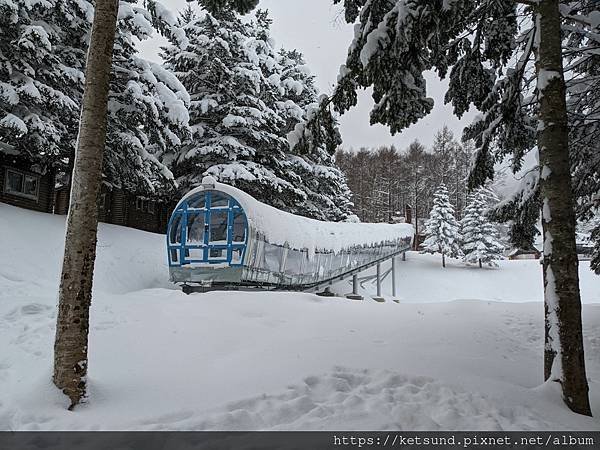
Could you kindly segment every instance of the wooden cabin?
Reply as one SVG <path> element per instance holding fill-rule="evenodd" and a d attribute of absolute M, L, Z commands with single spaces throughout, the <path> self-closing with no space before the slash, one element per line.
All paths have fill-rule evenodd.
<path fill-rule="evenodd" d="M 509 260 L 537 259 L 541 259 L 542 254 L 536 247 L 526 248 L 515 248 L 510 251 L 507 256 Z"/>
<path fill-rule="evenodd" d="M 124 226 L 151 232 L 162 234 L 166 232 L 168 221 L 175 204 L 154 200 L 148 197 L 135 195 L 103 184 L 98 201 L 99 222 Z M 69 204 L 69 188 L 65 186 L 56 190 L 54 213 L 67 215 Z"/>
<path fill-rule="evenodd" d="M 54 192 L 54 182 L 55 174 L 50 170 L 37 167 L 20 156 L 19 152 L 4 148 L 0 150 L 0 202 L 32 210 L 49 213 L 53 212 Z"/>

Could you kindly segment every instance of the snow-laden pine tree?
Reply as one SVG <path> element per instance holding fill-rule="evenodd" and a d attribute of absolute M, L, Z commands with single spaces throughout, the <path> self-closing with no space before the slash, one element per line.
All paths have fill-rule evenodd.
<path fill-rule="evenodd" d="M 586 222 L 592 219 L 599 204 L 596 193 L 600 190 L 600 164 L 598 160 L 600 136 L 600 76 L 598 70 L 600 58 L 596 50 L 600 43 L 600 25 L 597 2 L 590 0 L 560 3 L 560 10 L 563 57 L 571 168 L 578 220 Z M 539 110 L 534 93 L 536 86 L 533 65 L 534 65 L 536 24 L 532 21 L 520 23 L 517 48 L 523 53 L 509 76 L 496 78 L 487 101 L 481 103 L 479 107 L 485 114 L 466 130 L 466 135 L 478 139 L 479 150 L 478 163 L 472 175 L 472 185 L 481 184 L 485 178 L 490 176 L 490 168 L 495 161 L 503 157 L 513 162 L 513 172 L 524 172 L 522 165 L 528 153 L 538 153 L 535 139 L 536 117 Z M 529 173 L 519 189 L 515 190 L 512 196 L 498 204 L 491 212 L 496 220 L 511 223 L 510 235 L 513 246 L 527 249 L 532 247 L 538 231 L 535 225 L 539 219 L 542 206 L 538 167 L 537 179 Z M 593 258 L 591 267 L 600 274 L 600 259 Z M 462 65 L 477 67 L 478 62 L 465 60 Z M 455 98 L 460 97 L 460 83 L 457 78 Z M 600 239 L 596 243 L 596 254 L 600 254 Z M 514 112 L 507 114 L 508 107 Z"/>
<path fill-rule="evenodd" d="M 134 0 L 122 0 L 120 5 L 113 59 L 109 98 L 108 125 L 103 171 L 104 182 L 111 186 L 140 194 L 152 195 L 154 199 L 169 195 L 174 186 L 172 173 L 162 161 L 169 153 L 178 148 L 189 133 L 188 122 L 189 95 L 179 80 L 160 65 L 141 58 L 135 45 L 136 40 L 144 40 L 154 33 L 153 16 L 147 10 L 136 5 Z M 182 52 L 187 44 L 185 37 L 177 33 L 174 26 L 170 35 L 175 46 Z M 172 24 L 176 21 L 159 8 L 161 23 Z M 161 7 L 156 3 L 152 3 L 154 10 Z"/>
<path fill-rule="evenodd" d="M 460 227 L 454 215 L 454 209 L 450 202 L 448 192 L 445 185 L 441 184 L 434 194 L 433 207 L 430 213 L 430 217 L 425 224 L 425 228 L 426 238 L 422 245 L 423 252 L 428 253 L 440 253 L 442 257 L 442 266 L 446 268 L 446 257 L 457 258 L 462 256 L 462 253 L 460 244 L 461 240 Z"/>
<path fill-rule="evenodd" d="M 469 196 L 464 216 L 460 223 L 461 227 L 462 245 L 462 250 L 464 254 L 464 261 L 471 264 L 478 264 L 480 268 L 485 264 L 489 266 L 497 266 L 495 261 L 503 259 L 503 253 L 504 247 L 500 241 L 498 231 L 495 224 L 490 221 L 486 214 L 489 207 L 489 196 L 484 188 L 479 188 Z"/>
<path fill-rule="evenodd" d="M 299 52 L 276 51 L 270 32 L 271 20 L 266 12 L 258 11 L 253 21 L 244 21 L 232 10 L 226 9 L 195 14 L 190 8 L 180 19 L 190 43 L 185 53 L 171 46 L 164 50 L 165 67 L 177 75 L 191 95 L 190 115 L 193 135 L 173 157 L 170 164 L 183 192 L 197 186 L 205 175 L 211 175 L 220 181 L 239 187 L 260 200 L 282 209 L 315 218 L 331 220 L 344 220 L 350 213 L 349 190 L 344 176 L 335 165 L 333 155 L 339 139 L 334 119 L 330 116 L 330 127 L 321 126 L 322 133 L 331 133 L 337 144 L 311 147 L 303 152 L 290 150 L 287 135 L 316 108 L 318 97 L 314 82 Z"/>
<path fill-rule="evenodd" d="M 434 70 L 443 78 L 451 71 L 446 101 L 451 102 L 457 115 L 462 115 L 472 104 L 484 113 L 463 137 L 474 138 L 478 149 L 471 181 L 473 186 L 483 185 L 488 178 L 493 178 L 497 150 L 510 154 L 518 171 L 524 153 L 537 142 L 540 158 L 540 197 L 543 212 L 545 319 L 546 324 L 544 378 L 561 384 L 563 402 L 575 412 L 591 416 L 584 358 L 575 238 L 575 219 L 569 148 L 569 121 L 567 112 L 565 74 L 575 73 L 563 60 L 564 37 L 574 33 L 578 35 L 566 53 L 589 60 L 597 47 L 598 33 L 597 1 L 589 0 L 565 4 L 557 0 L 515 2 L 511 0 L 436 0 L 429 2 L 414 0 L 332 0 L 344 4 L 346 20 L 355 24 L 355 37 L 349 50 L 345 66 L 341 69 L 337 87 L 330 100 L 341 113 L 357 104 L 357 89 L 372 87 L 375 105 L 371 113 L 371 123 L 387 124 L 394 134 L 426 116 L 433 109 L 433 100 L 426 95 L 425 71 Z M 572 26 L 573 21 L 581 23 L 584 30 L 579 31 Z"/>
<path fill-rule="evenodd" d="M 0 4 L 0 20 L 3 32 L 0 36 L 0 138 L 2 143 L 19 151 L 31 162 L 54 167 L 62 172 L 72 170 L 84 83 L 84 68 L 93 16 L 93 5 L 87 1 L 53 0 L 33 3 L 17 0 Z M 178 79 L 158 65 L 138 57 L 134 40 L 147 38 L 153 31 L 152 22 L 172 31 L 173 41 L 182 44 L 174 28 L 169 28 L 167 14 L 152 14 L 128 1 L 122 1 L 120 5 L 110 88 L 108 127 L 103 169 L 104 183 L 133 192 L 157 193 L 157 188 L 172 185 L 170 171 L 159 161 L 165 151 L 179 145 L 187 130 L 187 94 Z M 152 3 L 154 8 L 160 8 L 159 4 Z"/>
<path fill-rule="evenodd" d="M 579 221 L 595 223 L 592 235 L 594 246 L 591 267 L 600 276 L 600 223 L 597 219 L 600 213 L 600 54 L 597 50 L 600 46 L 600 11 L 598 2 L 591 0 L 582 0 L 578 2 L 571 2 L 561 6 L 565 23 L 563 27 L 565 52 L 567 56 L 567 106 L 569 113 L 569 131 L 574 189 L 577 196 L 577 211 Z"/>
<path fill-rule="evenodd" d="M 308 145 L 303 148 L 292 145 L 287 158 L 294 173 L 300 177 L 300 185 L 306 196 L 306 200 L 297 206 L 294 212 L 306 216 L 322 220 L 338 221 L 347 219 L 352 215 L 350 198 L 351 194 L 347 184 L 346 177 L 337 166 L 335 160 L 335 153 L 341 141 L 335 121 L 329 110 L 326 114 L 326 123 L 319 124 L 319 132 L 324 136 L 329 135 L 329 143 L 321 142 L 315 145 Z M 319 97 L 314 78 L 305 62 L 302 54 L 296 50 L 281 50 L 278 58 L 280 93 L 276 106 L 285 123 L 282 134 L 290 139 L 297 138 L 297 126 L 305 123 L 310 115 L 318 113 Z"/>
<path fill-rule="evenodd" d="M 80 112 L 85 54 L 93 9 L 88 1 L 53 0 L 34 2 L 19 0 L 5 0 L 0 3 L 0 146 L 20 152 L 27 160 L 42 167 L 61 166 L 65 159 L 70 157 L 74 149 Z"/>
<path fill-rule="evenodd" d="M 246 47 L 252 31 L 252 24 L 244 23 L 235 11 L 224 7 L 213 14 L 206 12 L 198 18 L 192 15 L 187 22 L 182 24 L 190 44 L 184 53 L 172 45 L 164 50 L 165 68 L 177 75 L 191 96 L 190 119 L 193 135 L 173 158 L 170 164 L 183 192 L 200 184 L 203 177 L 208 174 L 223 182 L 235 185 L 261 200 L 282 208 L 291 203 L 298 203 L 304 200 L 303 192 L 283 177 L 286 167 L 281 163 L 285 160 L 286 142 L 278 132 L 283 123 L 281 117 L 264 102 L 263 97 L 272 88 L 262 72 L 256 52 Z"/>

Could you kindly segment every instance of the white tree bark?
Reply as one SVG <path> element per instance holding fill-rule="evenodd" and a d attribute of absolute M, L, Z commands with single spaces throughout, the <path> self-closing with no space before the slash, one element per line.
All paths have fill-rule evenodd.
<path fill-rule="evenodd" d="M 118 0 L 96 0 L 90 45 L 87 59 L 84 94 L 77 147 L 72 178 L 70 205 L 67 221 L 64 256 L 59 291 L 59 300 L 54 355 L 54 367 L 53 382 L 71 399 L 70 410 L 79 403 L 86 394 L 86 379 L 88 364 L 89 309 L 91 304 L 93 271 L 95 262 L 98 215 L 97 210 L 97 200 L 101 184 L 103 155 L 106 135 L 107 103 L 118 8 Z"/>

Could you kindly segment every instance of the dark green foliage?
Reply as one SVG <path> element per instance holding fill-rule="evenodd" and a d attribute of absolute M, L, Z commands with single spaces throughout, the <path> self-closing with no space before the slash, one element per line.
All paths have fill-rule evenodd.
<path fill-rule="evenodd" d="M 393 133 L 400 131 L 430 113 L 433 103 L 427 95 L 423 71 L 434 70 L 442 77 L 449 75 L 449 87 L 444 100 L 452 104 L 456 115 L 461 116 L 473 105 L 483 114 L 464 130 L 463 139 L 475 141 L 477 152 L 469 180 L 470 188 L 481 186 L 494 177 L 494 166 L 508 157 L 514 172 L 521 170 L 524 156 L 535 149 L 537 129 L 537 105 L 534 67 L 535 27 L 532 19 L 533 8 L 510 0 L 460 0 L 448 2 L 437 0 L 425 2 L 413 0 L 334 0 L 335 4 L 344 4 L 346 20 L 356 26 L 355 40 L 350 47 L 346 64 L 341 71 L 338 85 L 330 100 L 338 112 L 344 112 L 357 104 L 357 89 L 372 87 L 375 104 L 371 114 L 371 122 L 388 125 Z M 579 219 L 586 220 L 598 212 L 598 202 L 593 195 L 600 189 L 600 115 L 600 60 L 597 50 L 600 38 L 597 22 L 586 17 L 597 9 L 597 2 L 592 0 L 562 4 L 565 61 L 568 68 L 567 88 L 570 128 L 570 143 Z M 524 242 L 533 236 L 534 209 L 520 214 L 519 193 L 513 203 L 511 225 L 514 244 Z M 501 216 L 509 218 L 511 214 L 504 204 Z M 519 223 L 526 217 L 528 223 Z"/>
<path fill-rule="evenodd" d="M 42 168 L 52 166 L 63 169 L 65 160 L 73 153 L 78 127 L 80 102 L 82 94 L 83 76 L 87 33 L 90 25 L 88 15 L 92 8 L 88 2 L 62 1 L 33 3 L 20 0 L 0 3 L 0 151 L 7 150 L 20 153 L 29 160 Z"/>
<path fill-rule="evenodd" d="M 170 163 L 182 193 L 198 185 L 204 176 L 209 174 L 219 181 L 239 187 L 261 201 L 287 211 L 319 219 L 342 220 L 349 216 L 349 193 L 344 176 L 335 166 L 333 154 L 340 141 L 335 121 L 330 114 L 324 114 L 321 122 L 311 123 L 311 128 L 303 128 L 302 124 L 308 116 L 318 113 L 316 89 L 301 54 L 295 51 L 274 51 L 270 32 L 271 20 L 265 11 L 257 11 L 254 21 L 244 22 L 235 11 L 225 8 L 197 20 L 189 10 L 180 19 L 190 44 L 184 52 L 173 45 L 165 50 L 166 68 L 177 74 L 191 96 L 190 117 L 193 133 L 183 146 L 172 153 Z M 290 150 L 288 137 L 303 141 L 303 145 Z"/>
<path fill-rule="evenodd" d="M 223 10 L 228 9 L 235 11 L 241 14 L 246 14 L 252 11 L 259 4 L 259 0 L 198 0 L 198 3 L 205 9 L 212 14 L 218 14 L 218 12 Z"/>
<path fill-rule="evenodd" d="M 28 160 L 43 167 L 52 166 L 64 176 L 73 162 L 84 86 L 84 70 L 94 5 L 86 1 L 58 0 L 47 2 L 20 1 L 0 4 L 0 141 L 0 145 L 21 152 Z M 122 1 L 116 33 L 109 98 L 108 124 L 102 181 L 111 186 L 145 194 L 165 195 L 173 185 L 171 174 L 160 160 L 166 149 L 176 147 L 187 132 L 186 92 L 176 78 L 158 66 L 139 57 L 135 45 L 135 38 L 146 39 L 152 31 L 153 25 L 169 30 L 175 43 L 180 35 L 173 23 L 168 23 L 168 15 L 163 8 L 153 24 L 150 15 L 142 8 L 133 7 L 130 1 Z"/>

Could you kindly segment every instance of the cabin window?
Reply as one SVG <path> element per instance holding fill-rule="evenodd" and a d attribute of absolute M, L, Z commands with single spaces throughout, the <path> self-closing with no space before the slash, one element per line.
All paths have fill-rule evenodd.
<path fill-rule="evenodd" d="M 99 198 L 99 202 L 98 206 L 100 210 L 105 210 L 107 206 L 107 195 L 106 193 L 102 193 Z"/>
<path fill-rule="evenodd" d="M 154 208 L 154 202 L 151 201 L 142 197 L 137 197 L 136 200 L 136 210 L 141 211 L 145 213 L 154 214 L 155 209 Z"/>
<path fill-rule="evenodd" d="M 6 169 L 5 186 L 4 191 L 9 194 L 32 199 L 37 201 L 39 196 L 39 183 L 40 177 L 36 175 L 28 174 L 12 169 Z"/>
<path fill-rule="evenodd" d="M 222 207 L 227 208 L 229 205 L 229 197 L 216 191 L 212 193 L 211 198 L 211 208 L 218 208 Z"/>

